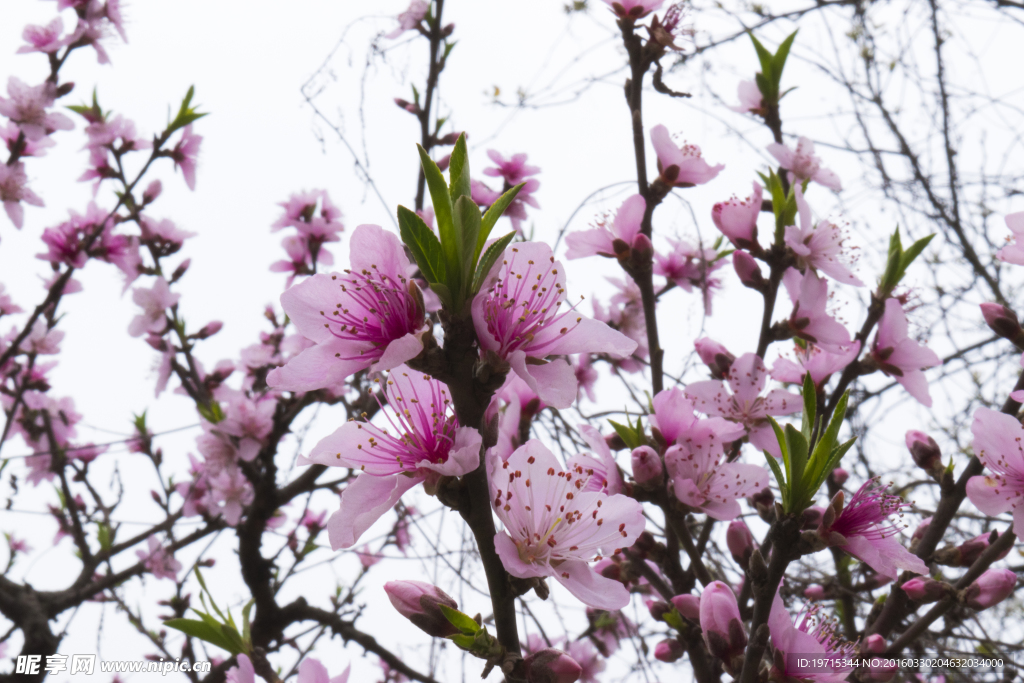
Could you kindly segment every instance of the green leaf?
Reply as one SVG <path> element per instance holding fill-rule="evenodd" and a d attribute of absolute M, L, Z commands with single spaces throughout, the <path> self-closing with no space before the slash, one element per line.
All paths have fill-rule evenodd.
<path fill-rule="evenodd" d="M 774 80 L 772 77 L 772 63 L 773 57 L 772 53 L 765 48 L 757 39 L 752 32 L 748 32 L 756 51 L 762 69 L 761 73 L 770 82 Z"/>
<path fill-rule="evenodd" d="M 772 72 L 776 79 L 776 93 L 780 84 L 783 71 L 786 62 L 792 45 L 798 31 L 794 31 L 781 43 L 772 60 Z"/>
<path fill-rule="evenodd" d="M 111 528 L 105 522 L 100 522 L 97 531 L 97 537 L 100 544 L 101 550 L 105 551 L 109 550 L 112 544 L 112 537 Z"/>
<path fill-rule="evenodd" d="M 444 306 L 449 310 L 454 310 L 454 301 L 451 292 L 447 286 L 441 283 L 429 283 L 429 287 L 437 294 L 443 306 Z"/>
<path fill-rule="evenodd" d="M 242 613 L 243 628 L 242 635 L 243 640 L 247 648 L 251 648 L 251 625 L 250 614 L 255 604 L 255 599 L 251 598 L 243 608 Z"/>
<path fill-rule="evenodd" d="M 804 381 L 802 391 L 802 395 L 804 408 L 803 413 L 801 431 L 809 444 L 812 437 L 816 417 L 817 397 L 817 390 L 809 371 L 804 374 Z"/>
<path fill-rule="evenodd" d="M 787 476 L 787 481 L 792 481 L 790 468 L 791 468 L 787 442 L 783 429 L 773 417 L 767 416 L 772 427 L 780 447 L 781 453 Z"/>
<path fill-rule="evenodd" d="M 214 645 L 232 654 L 241 654 L 242 650 L 233 650 L 232 643 L 220 630 L 203 621 L 179 618 L 181 619 L 172 619 L 164 622 L 165 626 L 178 630 L 191 637 L 197 638 Z"/>
<path fill-rule="evenodd" d="M 470 172 L 468 160 L 468 155 L 465 137 L 465 133 L 461 133 L 452 151 L 449 168 L 450 174 L 450 198 L 454 205 L 461 196 L 469 197 L 471 193 L 470 188 Z"/>
<path fill-rule="evenodd" d="M 446 267 L 441 245 L 436 236 L 416 213 L 403 206 L 398 206 L 398 215 L 401 239 L 410 250 L 414 259 L 422 274 L 428 283 L 446 282 Z"/>
<path fill-rule="evenodd" d="M 628 448 L 633 449 L 639 447 L 642 443 L 639 433 L 630 426 L 620 424 L 612 420 L 607 420 L 616 432 L 623 440 L 626 444 Z"/>
<path fill-rule="evenodd" d="M 481 216 L 480 209 L 468 195 L 458 197 L 454 204 L 455 233 L 457 237 L 458 260 L 461 265 L 461 282 L 470 287 L 477 260 L 476 246 L 481 224 Z"/>
<path fill-rule="evenodd" d="M 501 257 L 505 250 L 517 234 L 513 231 L 502 237 L 497 240 L 488 247 L 477 265 L 476 270 L 468 296 L 472 296 L 479 292 L 484 280 L 487 276 L 496 261 Z"/>
<path fill-rule="evenodd" d="M 898 281 L 901 281 L 905 274 L 907 267 L 915 260 L 934 237 L 934 233 L 918 240 L 905 250 L 901 256 L 898 274 Z"/>
<path fill-rule="evenodd" d="M 803 496 L 803 478 L 807 463 L 808 455 L 808 444 L 802 433 L 791 424 L 786 424 L 784 429 L 789 455 L 790 472 L 788 481 L 795 500 L 800 500 Z"/>
<path fill-rule="evenodd" d="M 763 451 L 770 467 L 774 474 L 780 489 L 780 492 L 782 496 L 784 509 L 788 509 L 789 505 L 789 489 L 784 476 L 775 458 L 767 451 Z"/>
<path fill-rule="evenodd" d="M 478 258 L 495 224 L 525 184 L 525 182 L 517 185 L 506 192 L 493 203 L 487 210 L 483 216 L 477 242 L 476 253 Z"/>
<path fill-rule="evenodd" d="M 438 228 L 438 234 L 446 267 L 447 278 L 444 282 L 450 290 L 458 290 L 459 264 L 458 260 L 457 243 L 453 220 L 453 209 L 447 185 L 441 171 L 422 146 L 417 145 L 426 182 L 430 192 Z"/>
<path fill-rule="evenodd" d="M 245 645 L 236 628 L 223 623 L 220 627 L 221 631 L 231 646 L 231 651 L 236 654 L 246 652 Z"/>
<path fill-rule="evenodd" d="M 685 624 L 681 615 L 676 609 L 673 609 L 663 614 L 663 620 L 670 626 L 676 630 L 682 632 L 685 628 Z"/>
<path fill-rule="evenodd" d="M 443 604 L 439 604 L 440 610 L 451 624 L 467 635 L 474 635 L 481 629 L 481 625 L 477 623 L 474 619 L 456 609 L 451 608 Z"/>

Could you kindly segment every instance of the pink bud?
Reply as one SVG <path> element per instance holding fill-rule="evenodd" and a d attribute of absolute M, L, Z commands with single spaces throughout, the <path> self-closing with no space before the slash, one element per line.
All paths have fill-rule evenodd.
<path fill-rule="evenodd" d="M 895 676 L 896 670 L 896 662 L 887 658 L 881 657 L 876 658 L 872 658 L 869 664 L 869 674 L 872 680 L 885 682 L 890 680 Z M 872 634 L 865 639 L 862 644 L 861 649 L 861 654 L 873 654 L 885 652 L 887 645 L 885 639 L 878 634 Z"/>
<path fill-rule="evenodd" d="M 825 591 L 824 587 L 818 584 L 812 584 L 805 589 L 804 596 L 810 600 L 819 600 L 825 597 Z"/>
<path fill-rule="evenodd" d="M 433 637 L 446 637 L 460 632 L 449 622 L 440 609 L 440 604 L 457 610 L 457 602 L 433 584 L 417 581 L 393 581 L 385 584 L 384 588 L 393 606 L 416 626 Z"/>
<path fill-rule="evenodd" d="M 654 657 L 660 661 L 669 663 L 674 662 L 681 658 L 684 653 L 684 649 L 682 645 L 678 640 L 673 638 L 663 640 L 656 645 L 654 653 Z"/>
<path fill-rule="evenodd" d="M 672 597 L 672 604 L 684 618 L 694 621 L 699 621 L 700 617 L 700 598 L 691 594 L 683 594 Z"/>
<path fill-rule="evenodd" d="M 990 569 L 985 572 L 966 589 L 964 595 L 964 601 L 966 605 L 979 611 L 984 610 L 997 604 L 1014 592 L 1017 580 L 1016 573 L 1006 569 Z"/>
<path fill-rule="evenodd" d="M 202 328 L 195 336 L 199 339 L 205 339 L 216 334 L 222 329 L 223 325 L 222 321 L 212 321 Z"/>
<path fill-rule="evenodd" d="M 825 513 L 825 509 L 819 506 L 813 506 L 803 510 L 801 517 L 803 529 L 813 529 L 821 525 Z"/>
<path fill-rule="evenodd" d="M 671 611 L 672 607 L 666 602 L 659 600 L 653 600 L 649 599 L 645 601 L 652 618 L 656 621 L 664 621 L 665 614 Z"/>
<path fill-rule="evenodd" d="M 934 561 L 938 564 L 957 567 L 970 567 L 998 536 L 994 530 L 991 534 L 983 534 L 967 541 L 955 547 L 946 547 L 934 553 Z M 1008 549 L 996 559 L 1001 559 L 1009 553 Z"/>
<path fill-rule="evenodd" d="M 564 652 L 551 648 L 546 648 L 530 655 L 524 659 L 528 683 L 576 683 L 582 674 L 582 669 L 579 664 Z"/>
<path fill-rule="evenodd" d="M 929 517 L 922 520 L 915 530 L 912 535 L 912 543 L 921 539 L 924 535 L 927 530 L 929 525 L 932 520 L 932 517 Z"/>
<path fill-rule="evenodd" d="M 841 487 L 849 478 L 849 473 L 845 469 L 841 468 L 835 468 L 832 473 L 833 478 L 836 484 Z"/>
<path fill-rule="evenodd" d="M 693 342 L 700 358 L 711 370 L 712 378 L 723 379 L 727 376 L 735 357 L 727 348 L 707 337 L 705 337 Z"/>
<path fill-rule="evenodd" d="M 439 169 L 443 171 L 447 169 L 450 163 L 451 156 L 450 154 L 443 157 L 437 161 L 437 166 L 438 164 Z"/>
<path fill-rule="evenodd" d="M 632 466 L 633 476 L 637 483 L 643 486 L 659 486 L 663 480 L 663 467 L 660 456 L 654 449 L 648 446 L 642 446 L 632 450 Z"/>
<path fill-rule="evenodd" d="M 738 250 L 733 253 L 733 264 L 741 283 L 750 288 L 757 289 L 761 289 L 764 285 L 764 280 L 759 267 L 755 259 L 745 251 Z"/>
<path fill-rule="evenodd" d="M 741 567 L 745 568 L 749 564 L 750 556 L 754 548 L 754 539 L 747 525 L 741 519 L 737 519 L 730 523 L 726 533 L 726 538 L 727 546 L 734 559 Z"/>
<path fill-rule="evenodd" d="M 157 198 L 158 198 L 162 191 L 162 185 L 160 180 L 153 180 L 143 192 L 143 203 L 148 204 L 152 202 Z"/>
<path fill-rule="evenodd" d="M 714 656 L 726 661 L 743 652 L 748 642 L 736 598 L 729 586 L 721 581 L 713 581 L 704 590 L 700 598 L 700 621 L 707 647 Z"/>
<path fill-rule="evenodd" d="M 1019 347 L 1024 341 L 1024 334 L 1017 316 L 1012 310 L 1005 306 L 995 303 L 985 303 L 980 305 L 985 320 L 988 325 L 996 334 L 1009 340 Z"/>
<path fill-rule="evenodd" d="M 927 472 L 933 475 L 940 474 L 943 470 L 941 450 L 935 440 L 923 432 L 912 430 L 906 433 L 905 439 L 907 447 L 911 454 L 915 463 Z"/>
<path fill-rule="evenodd" d="M 618 563 L 609 558 L 606 558 L 594 565 L 594 570 L 603 577 L 619 581 L 621 580 L 621 569 Z"/>
<path fill-rule="evenodd" d="M 930 578 L 917 576 L 903 583 L 901 587 L 904 592 L 914 601 L 924 604 L 935 602 L 948 594 L 948 586 L 942 582 Z"/>

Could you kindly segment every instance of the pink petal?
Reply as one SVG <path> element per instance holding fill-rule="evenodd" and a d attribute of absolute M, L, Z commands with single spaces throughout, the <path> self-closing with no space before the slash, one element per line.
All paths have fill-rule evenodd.
<path fill-rule="evenodd" d="M 660 162 L 664 168 L 673 165 L 681 166 L 684 161 L 684 157 L 680 149 L 672 140 L 667 128 L 663 125 L 659 125 L 652 128 L 650 134 L 652 145 Z"/>
<path fill-rule="evenodd" d="M 506 532 L 497 532 L 494 538 L 495 549 L 505 568 L 511 575 L 521 578 L 544 577 L 549 576 L 550 569 L 549 565 L 538 563 L 527 563 L 520 558 L 517 546 L 512 538 Z"/>
<path fill-rule="evenodd" d="M 966 493 L 973 505 L 986 515 L 996 516 L 1011 510 L 1014 506 L 1014 501 L 1019 499 L 1004 480 L 986 476 L 975 476 L 968 480 L 966 487 Z"/>
<path fill-rule="evenodd" d="M 415 358 L 423 351 L 423 345 L 419 336 L 412 333 L 408 333 L 402 337 L 391 341 L 378 361 L 369 367 L 371 372 L 378 372 L 390 370 Z"/>
<path fill-rule="evenodd" d="M 601 576 L 589 566 L 586 562 L 569 560 L 563 563 L 556 569 L 555 578 L 578 599 L 593 608 L 614 611 L 626 607 L 629 603 L 629 594 L 625 587 L 618 581 Z"/>
<path fill-rule="evenodd" d="M 779 163 L 782 168 L 788 169 L 792 167 L 794 160 L 794 155 L 793 151 L 783 144 L 779 143 L 772 143 L 766 146 L 767 151 L 773 155 Z"/>
<path fill-rule="evenodd" d="M 379 477 L 364 474 L 359 476 L 342 492 L 340 509 L 328 519 L 327 528 L 331 545 L 334 550 L 349 548 L 356 544 L 363 533 L 385 513 L 391 510 L 405 492 L 422 481 L 422 477 L 410 477 L 402 475 Z"/>
<path fill-rule="evenodd" d="M 267 377 L 268 385 L 279 390 L 300 391 L 309 391 L 342 383 L 347 377 L 369 366 L 368 359 L 359 358 L 359 346 L 354 343 L 340 340 L 320 344 L 303 350 L 299 355 L 291 359 L 285 366 L 272 370 Z M 372 350 L 372 344 L 365 343 L 364 350 Z"/>
<path fill-rule="evenodd" d="M 606 228 L 596 228 L 588 230 L 572 232 L 566 236 L 567 251 L 564 258 L 571 260 L 596 255 L 614 255 L 614 250 L 612 244 L 612 236 Z"/>
<path fill-rule="evenodd" d="M 421 469 L 428 469 L 444 476 L 460 476 L 473 471 L 478 467 L 480 460 L 480 450 L 482 442 L 482 438 L 477 429 L 469 427 L 460 427 L 456 432 L 454 442 L 445 462 L 441 463 L 430 463 L 424 460 L 418 463 Z"/>
<path fill-rule="evenodd" d="M 327 669 L 322 663 L 315 659 L 308 657 L 302 661 L 299 667 L 298 674 L 298 683 L 329 683 L 329 675 Z"/>
<path fill-rule="evenodd" d="M 565 359 L 557 358 L 542 365 L 528 364 L 526 353 L 522 351 L 515 351 L 507 359 L 515 372 L 538 396 L 545 403 L 559 409 L 569 408 L 575 401 L 577 394 L 577 381 L 574 369 Z"/>
<path fill-rule="evenodd" d="M 640 233 L 642 222 L 646 208 L 646 202 L 641 195 L 637 194 L 627 198 L 620 207 L 614 219 L 614 232 L 617 237 L 630 244 L 635 236 Z"/>
<path fill-rule="evenodd" d="M 357 227 L 350 237 L 350 257 L 351 269 L 356 272 L 375 270 L 397 280 L 399 276 L 404 277 L 408 271 L 410 263 L 407 258 L 402 244 L 396 235 L 383 229 L 378 225 L 364 224 Z"/>

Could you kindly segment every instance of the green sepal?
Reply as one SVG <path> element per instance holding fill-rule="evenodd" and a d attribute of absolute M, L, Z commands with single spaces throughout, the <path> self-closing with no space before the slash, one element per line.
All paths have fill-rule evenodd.
<path fill-rule="evenodd" d="M 479 292 L 484 280 L 487 276 L 495 263 L 502 255 L 515 236 L 516 232 L 510 232 L 493 243 L 485 250 L 477 265 L 469 295 L 470 297 Z"/>
<path fill-rule="evenodd" d="M 429 284 L 446 281 L 446 266 L 441 244 L 437 237 L 416 213 L 403 206 L 398 206 L 398 214 L 400 233 L 402 241 L 409 249 L 421 273 Z"/>
<path fill-rule="evenodd" d="M 664 613 L 662 619 L 671 627 L 678 631 L 683 631 L 685 628 L 685 623 L 682 617 L 676 609 L 671 609 L 673 610 Z"/>
<path fill-rule="evenodd" d="M 511 188 L 495 201 L 485 212 L 481 221 L 480 231 L 477 239 L 476 254 L 478 258 L 494 226 L 498 220 L 515 198 L 520 190 L 527 184 L 523 182 Z"/>
<path fill-rule="evenodd" d="M 475 644 L 475 639 L 473 635 L 460 634 L 456 634 L 449 637 L 449 638 L 455 645 L 461 649 L 468 651 L 472 650 L 472 649 Z"/>
<path fill-rule="evenodd" d="M 456 609 L 451 608 L 442 604 L 438 605 L 443 614 L 452 625 L 468 636 L 474 636 L 482 627 L 473 619 L 467 615 Z"/>

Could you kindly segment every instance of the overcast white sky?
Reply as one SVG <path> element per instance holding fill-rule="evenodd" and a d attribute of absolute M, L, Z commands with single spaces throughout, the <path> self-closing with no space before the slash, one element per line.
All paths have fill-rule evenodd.
<path fill-rule="evenodd" d="M 181 252 L 193 262 L 181 285 L 183 315 L 196 327 L 214 319 L 225 322 L 224 330 L 199 351 L 208 368 L 258 339 L 264 305 L 277 302 L 285 277 L 267 270 L 281 256 L 280 237 L 268 229 L 280 211 L 276 204 L 301 189 L 325 188 L 344 213 L 349 230 L 364 222 L 390 226 L 396 204 L 412 205 L 417 164 L 415 119 L 391 104 L 392 97 L 412 98 L 408 82 L 422 82 L 427 45 L 421 40 L 377 41 L 378 52 L 369 47 L 378 34 L 392 29 L 405 1 L 212 2 L 208 0 L 137 0 L 125 7 L 129 44 L 107 40 L 113 66 L 97 66 L 91 51 L 77 51 L 61 76 L 77 85 L 67 104 L 85 101 L 96 86 L 102 105 L 134 120 L 144 135 L 159 130 L 191 84 L 202 110 L 212 113 L 194 127 L 204 137 L 195 193 L 165 164 L 156 168 L 165 190 L 151 212 L 197 234 Z M 535 0 L 513 3 L 448 0 L 445 11 L 459 41 L 441 83 L 441 111 L 450 114 L 454 129 L 468 131 L 475 177 L 488 163 L 484 151 L 526 152 L 541 169 L 540 211 L 530 210 L 539 237 L 552 237 L 592 191 L 635 177 L 628 120 L 621 87 L 625 76 L 613 19 L 598 0 L 589 14 L 567 19 L 560 1 Z M 82 438 L 102 441 L 127 431 L 131 415 L 148 408 L 152 427 L 158 431 L 193 424 L 196 416 L 182 397 L 165 397 L 158 407 L 153 398 L 153 350 L 124 333 L 135 310 L 114 269 L 91 263 L 79 276 L 86 290 L 66 300 L 61 365 L 53 372 L 55 396 L 72 395 L 94 431 L 82 429 Z M 727 128 L 752 130 L 756 123 L 716 104 L 697 68 L 670 79 L 672 86 L 699 95 L 690 101 L 648 96 L 647 129 L 659 123 L 702 147 L 707 160 L 727 167 L 711 185 L 676 193 L 693 207 L 671 198 L 657 215 L 658 234 L 713 240 L 710 205 L 735 193 L 747 195 L 754 170 L 766 168 L 767 154 L 727 135 Z M 87 159 L 80 122 L 75 131 L 57 133 L 58 147 L 46 157 L 26 161 L 33 189 L 46 200 L 46 209 L 27 208 L 25 227 L 19 232 L 0 216 L 0 277 L 18 304 L 27 309 L 40 299 L 46 264 L 33 259 L 43 229 L 64 219 L 68 207 L 82 211 L 91 197 L 91 184 L 76 183 Z M 53 2 L 6 0 L 0 25 L 0 82 L 10 74 L 34 84 L 46 75 L 44 57 L 14 55 L 25 23 L 46 23 L 56 10 Z M 708 328 L 738 354 L 752 349 L 756 340 L 750 318 L 761 314 L 755 296 L 731 282 Z M 697 299 L 678 292 L 667 303 L 663 338 L 676 371 L 703 321 Z M 386 206 L 357 178 L 348 152 L 305 102 L 300 88 L 335 51 L 315 83 L 325 88 L 316 101 L 328 118 L 341 122 L 347 139 L 360 155 L 368 154 L 371 173 Z M 830 106 L 826 91 L 808 87 L 787 99 L 787 130 L 835 132 L 831 124 L 811 120 Z M 714 70 L 713 89 L 732 101 L 737 81 L 751 76 L 756 65 L 748 43 L 739 40 Z M 568 266 L 571 295 L 608 291 L 600 275 L 616 273 L 613 265 L 592 260 Z M 38 549 L 46 548 L 56 525 L 27 514 L 2 512 L 0 531 L 17 530 Z M 66 546 L 31 565 L 37 587 L 58 587 L 68 574 L 49 561 L 71 552 Z M 94 652 L 95 634 L 81 627 L 71 629 L 61 652 Z M 573 226 L 583 229 L 597 211 L 616 208 L 627 190 L 576 213 Z M 138 638 L 105 643 L 106 658 L 135 656 L 143 650 Z M 194 431 L 159 441 L 184 464 Z M 493 104 L 496 87 L 501 101 L 514 104 L 517 89 L 532 93 L 539 108 L 522 110 Z M 836 200 L 820 189 L 810 198 L 816 212 L 827 215 Z M 698 31 L 736 29 L 698 16 L 693 20 Z M 235 567 L 229 554 L 211 575 L 229 580 Z M 144 503 L 149 485 L 140 485 L 136 520 L 150 520 Z M 842 175 L 845 159 L 825 148 L 821 156 Z M 348 655 L 324 657 L 332 673 L 340 671 Z M 77 620 L 86 625 L 99 611 L 90 605 Z M 96 198 L 102 207 L 112 205 L 109 187 Z M 346 247 L 334 247 L 337 264 L 347 263 Z M 162 596 L 167 587 L 147 578 L 147 587 Z M 852 198 L 860 179 L 843 177 Z M 21 443 L 7 444 L 4 456 L 20 454 Z M 765 36 L 771 45 L 783 35 L 781 27 Z M 405 570 L 400 567 L 381 572 L 381 581 Z M 798 42 L 793 55 L 814 48 Z M 326 420 L 313 435 L 334 429 Z M 332 579 L 312 590 L 331 591 Z M 470 609 L 487 610 L 476 596 Z M 33 510 L 46 509 L 42 495 Z"/>

